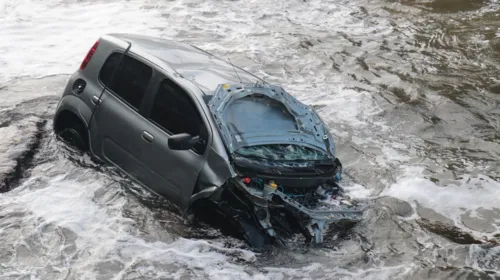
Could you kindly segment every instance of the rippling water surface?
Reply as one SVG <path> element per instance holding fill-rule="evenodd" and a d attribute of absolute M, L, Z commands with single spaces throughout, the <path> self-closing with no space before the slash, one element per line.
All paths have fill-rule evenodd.
<path fill-rule="evenodd" d="M 107 1 L 5 0 L 0 2 L 0 204 L 0 279 L 304 279 L 500 279 L 500 29 L 500 4 L 499 0 L 357 1 L 283 0 L 271 1 Z M 85 156 L 77 156 L 56 140 L 50 129 L 53 112 L 69 74 L 75 70 L 92 44 L 102 33 L 129 32 L 165 37 L 187 42 L 226 58 L 273 83 L 278 83 L 301 100 L 316 107 L 336 137 L 338 155 L 344 163 L 348 177 L 344 184 L 352 196 L 369 201 L 371 206 L 364 221 L 346 235 L 334 237 L 325 248 L 276 248 L 264 253 L 254 253 L 241 242 L 204 225 L 191 225 L 175 213 L 168 202 L 146 192 L 108 167 L 96 165 Z"/>

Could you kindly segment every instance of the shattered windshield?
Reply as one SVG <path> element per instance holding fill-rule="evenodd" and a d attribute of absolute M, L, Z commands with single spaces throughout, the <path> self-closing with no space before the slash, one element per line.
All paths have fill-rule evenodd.
<path fill-rule="evenodd" d="M 287 144 L 271 144 L 269 145 L 264 145 L 244 147 L 238 150 L 237 154 L 247 157 L 260 158 L 270 160 L 283 160 L 287 161 L 300 160 L 321 160 L 326 159 L 326 154 L 320 151 L 302 146 Z"/>

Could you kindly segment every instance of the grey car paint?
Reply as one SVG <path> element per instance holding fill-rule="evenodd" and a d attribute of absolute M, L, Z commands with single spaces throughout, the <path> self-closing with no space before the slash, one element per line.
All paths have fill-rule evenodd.
<path fill-rule="evenodd" d="M 289 94 L 282 88 L 274 85 L 264 84 L 241 84 L 226 84 L 218 86 L 214 96 L 208 104 L 230 153 L 244 147 L 271 144 L 289 144 L 309 147 L 320 151 L 333 160 L 335 156 L 335 144 L 326 126 L 314 110 L 309 106 L 305 105 Z M 266 120 L 265 124 L 261 120 Z"/>
<path fill-rule="evenodd" d="M 262 80 L 255 76 L 243 70 L 224 61 L 209 53 L 189 45 L 168 40 L 137 35 L 123 34 L 114 34 L 114 36 L 123 40 L 132 42 L 134 47 L 140 47 L 144 52 L 160 60 L 171 68 L 184 79 L 191 82 L 200 88 L 195 94 L 213 94 L 218 85 L 226 83 L 235 83 L 239 82 L 254 83 Z"/>
<path fill-rule="evenodd" d="M 207 95 L 214 92 L 220 82 L 238 82 L 242 80 L 249 82 L 255 82 L 261 79 L 192 46 L 167 40 L 127 34 L 103 35 L 99 40 L 99 46 L 85 69 L 76 71 L 70 78 L 57 108 L 54 124 L 62 111 L 70 111 L 79 117 L 85 125 L 90 127 L 90 151 L 97 157 L 108 161 L 124 171 L 141 184 L 175 202 L 183 210 L 187 210 L 196 185 L 198 190 L 221 186 L 231 177 L 236 175 L 229 163 L 229 158 L 222 140 L 218 133 L 214 133 L 215 124 L 204 99 Z M 156 88 L 163 77 L 167 77 L 182 87 L 195 102 L 208 130 L 207 148 L 203 155 L 198 155 L 191 150 L 181 151 L 171 151 L 167 144 L 169 135 L 147 119 L 148 107 L 154 98 Z M 98 79 L 100 69 L 109 55 L 114 52 L 124 52 L 130 42 L 132 46 L 127 54 L 140 60 L 153 68 L 153 77 L 147 90 L 143 104 L 139 111 L 134 110 L 108 90 L 100 96 L 105 86 Z M 81 93 L 74 93 L 72 86 L 78 79 L 86 80 L 86 86 Z M 90 120 L 94 106 L 97 106 L 92 120 Z M 149 138 L 153 138 L 151 142 L 145 140 L 144 134 Z"/>

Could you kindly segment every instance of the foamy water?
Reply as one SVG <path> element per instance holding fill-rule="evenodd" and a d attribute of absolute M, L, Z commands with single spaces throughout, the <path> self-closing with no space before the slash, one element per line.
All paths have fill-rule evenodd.
<path fill-rule="evenodd" d="M 175 39 L 190 43 L 226 58 L 268 80 L 279 84 L 303 101 L 314 106 L 328 123 L 338 143 L 339 156 L 346 159 L 346 172 L 354 179 L 346 182 L 347 192 L 355 198 L 373 200 L 387 195 L 408 202 L 415 208 L 424 207 L 450 219 L 454 225 L 475 236 L 492 238 L 499 233 L 500 213 L 498 209 L 500 184 L 485 174 L 483 166 L 471 161 L 465 163 L 470 166 L 453 177 L 443 167 L 449 158 L 443 155 L 434 161 L 428 158 L 426 141 L 413 133 L 413 128 L 425 125 L 424 117 L 414 112 L 412 106 L 381 98 L 379 86 L 408 88 L 403 99 L 417 100 L 423 89 L 414 86 L 402 77 L 412 71 L 434 74 L 440 71 L 431 64 L 420 63 L 384 48 L 397 49 L 398 42 L 415 40 L 419 26 L 408 17 L 393 16 L 378 4 L 364 1 L 355 4 L 335 1 L 172 1 L 64 1 L 0 0 L 0 86 L 11 88 L 0 107 L 2 113 L 13 110 L 22 102 L 43 96 L 58 97 L 68 74 L 74 72 L 90 47 L 101 34 L 116 32 L 137 33 Z M 383 279 L 407 275 L 420 267 L 411 260 L 400 257 L 404 264 L 385 264 L 377 258 L 392 253 L 380 248 L 370 254 L 377 256 L 368 265 L 352 268 L 348 260 L 359 261 L 363 254 L 353 240 L 340 245 L 340 256 L 320 250 L 305 256 L 291 253 L 268 263 L 259 260 L 259 255 L 243 247 L 239 241 L 222 239 L 199 240 L 182 237 L 183 226 L 163 227 L 152 217 L 156 214 L 125 192 L 118 182 L 108 175 L 76 166 L 61 157 L 35 167 L 30 178 L 11 192 L 0 194 L 0 217 L 0 231 L 5 237 L 4 253 L 0 253 L 1 276 L 6 278 L 75 279 L 161 279 L 165 278 L 266 279 L 312 278 Z M 7 158 L 13 158 L 27 146 L 18 136 L 29 137 L 34 133 L 31 118 L 1 129 L 0 153 Z M 498 270 L 497 251 L 472 246 L 468 249 L 467 264 L 477 269 Z M 66 75 L 55 82 L 34 82 L 30 79 L 52 75 Z M 483 38 L 471 37 L 479 52 L 488 42 Z M 433 104 L 446 104 L 442 97 L 430 94 L 427 99 Z M 448 183 L 434 182 L 432 176 L 450 179 Z M 480 12 L 485 13 L 497 7 L 494 1 Z M 433 176 L 428 172 L 434 164 L 441 166 Z M 411 50 L 428 50 L 429 46 L 410 46 Z M 49 115 L 53 105 L 36 113 Z M 371 242 L 390 237 L 374 235 Z M 469 62 L 450 60 L 453 66 Z M 465 124 L 472 117 L 462 113 Z M 416 9 L 398 7 L 411 13 Z"/>
<path fill-rule="evenodd" d="M 12 79 L 23 77 L 37 77 L 56 74 L 68 74 L 78 67 L 89 48 L 101 34 L 118 31 L 153 35 L 158 33 L 151 30 L 151 22 L 160 16 L 158 11 L 151 9 L 145 10 L 142 6 L 142 1 L 131 1 L 104 3 L 93 1 L 16 1 L 6 0 L 3 4 L 3 15 L 0 19 L 2 38 L 0 45 L 1 58 L 0 63 L 3 69 L 9 69 L 0 73 L 0 84 Z"/>

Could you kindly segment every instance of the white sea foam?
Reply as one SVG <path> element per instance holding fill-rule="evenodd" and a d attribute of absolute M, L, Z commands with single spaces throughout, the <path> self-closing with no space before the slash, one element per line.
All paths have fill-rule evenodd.
<path fill-rule="evenodd" d="M 345 193 L 352 198 L 357 199 L 364 199 L 369 198 L 372 196 L 373 192 L 373 190 L 365 188 L 365 187 L 359 184 L 354 184 L 345 188 Z"/>
<path fill-rule="evenodd" d="M 154 267 L 152 274 L 158 276 L 173 276 L 172 268 L 188 268 L 198 272 L 200 277 L 207 276 L 211 278 L 232 279 L 248 279 L 245 275 L 245 267 L 232 263 L 235 259 L 251 264 L 255 259 L 255 254 L 245 250 L 226 248 L 221 244 L 179 238 L 171 242 L 148 241 L 130 233 L 135 232 L 133 220 L 123 216 L 122 208 L 126 201 L 125 197 L 119 194 L 119 189 L 114 185 L 102 186 L 107 180 L 91 181 L 89 177 L 93 171 L 85 171 L 75 179 L 67 178 L 63 175 L 50 179 L 44 188 L 37 187 L 41 177 L 34 177 L 16 189 L 0 197 L 3 216 L 18 211 L 24 212 L 23 223 L 28 224 L 34 223 L 38 232 L 48 235 L 47 227 L 56 227 L 75 234 L 76 255 L 67 255 L 65 266 L 57 269 L 73 269 L 81 278 L 103 277 L 104 272 L 95 270 L 110 260 L 114 260 L 121 264 L 113 272 L 113 277 L 126 276 L 134 264 L 139 263 L 135 268 L 144 271 Z M 28 270 L 32 275 L 39 268 L 26 266 L 21 262 L 17 269 Z M 95 196 L 109 191 L 111 200 L 106 199 L 103 203 L 96 203 L 101 199 Z M 164 265 L 171 269 L 162 272 Z M 77 257 L 83 253 L 86 257 Z"/>
<path fill-rule="evenodd" d="M 3 6 L 3 14 L 0 18 L 0 67 L 4 70 L 0 71 L 0 85 L 11 79 L 22 77 L 36 77 L 57 74 L 67 74 L 73 72 L 81 62 L 86 53 L 99 36 L 105 33 L 119 31 L 154 35 L 159 33 L 148 25 L 160 16 L 156 9 L 142 9 L 142 1 L 132 1 L 103 3 L 92 1 L 81 1 L 65 3 L 67 1 L 29 1 L 5 0 Z"/>
<path fill-rule="evenodd" d="M 400 177 L 395 183 L 380 194 L 380 196 L 392 196 L 410 202 L 416 202 L 422 206 L 432 209 L 442 215 L 453 220 L 455 225 L 470 231 L 464 224 L 462 219 L 462 215 L 466 214 L 473 218 L 481 218 L 482 214 L 477 212 L 483 210 L 499 210 L 498 198 L 500 197 L 500 183 L 486 176 L 480 174 L 476 176 L 464 175 L 463 178 L 454 183 L 449 184 L 445 186 L 440 186 L 428 179 L 424 179 L 423 169 L 418 167 L 407 167 L 405 174 Z"/>

